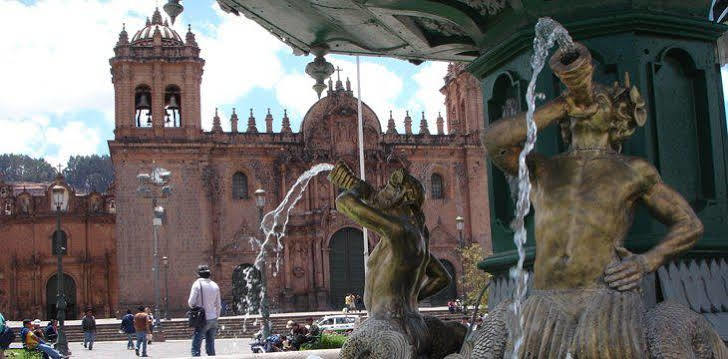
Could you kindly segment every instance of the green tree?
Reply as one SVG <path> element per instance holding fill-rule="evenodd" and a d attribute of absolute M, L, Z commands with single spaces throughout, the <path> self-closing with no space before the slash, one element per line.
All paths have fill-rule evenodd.
<path fill-rule="evenodd" d="M 94 154 L 87 156 L 70 156 L 67 166 L 63 171 L 67 183 L 74 187 L 77 191 L 90 192 L 94 190 L 100 192 L 105 192 L 114 180 L 114 174 L 112 162 L 108 155 L 99 156 Z"/>
<path fill-rule="evenodd" d="M 466 304 L 470 306 L 475 304 L 481 292 L 490 280 L 490 275 L 477 267 L 477 264 L 483 259 L 485 252 L 481 246 L 476 242 L 459 250 L 464 266 L 464 274 L 461 278 L 461 285 L 464 290 Z M 483 295 L 480 304 L 481 312 L 487 305 L 487 295 Z"/>
<path fill-rule="evenodd" d="M 9 182 L 13 181 L 36 182 L 47 182 L 53 180 L 57 172 L 55 168 L 42 158 L 33 158 L 27 155 L 15 154 L 2 154 L 0 157 L 0 174 L 3 180 Z"/>

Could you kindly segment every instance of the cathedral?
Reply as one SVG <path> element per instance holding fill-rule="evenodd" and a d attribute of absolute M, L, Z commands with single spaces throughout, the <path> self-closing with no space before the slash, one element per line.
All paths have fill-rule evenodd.
<path fill-rule="evenodd" d="M 264 128 L 258 128 L 252 111 L 234 111 L 228 120 L 214 114 L 211 131 L 203 130 L 200 89 L 205 64 L 191 28 L 182 38 L 157 11 L 131 38 L 124 28 L 120 34 L 110 64 L 115 96 L 115 137 L 108 144 L 115 172 L 115 184 L 110 193 L 77 195 L 68 189 L 74 203 L 90 203 L 94 195 L 102 200 L 97 214 L 89 216 L 90 205 L 72 207 L 85 214 L 75 216 L 88 227 L 105 229 L 81 246 L 81 226 L 68 229 L 69 253 L 85 248 L 87 256 L 65 256 L 78 307 L 104 308 L 106 315 L 154 302 L 152 219 L 154 215 L 152 201 L 138 193 L 139 175 L 160 167 L 170 171 L 171 194 L 157 203 L 166 209 L 158 230 L 159 256 L 166 259 L 161 269 L 163 303 L 174 316 L 185 312 L 188 292 L 199 264 L 210 264 L 224 300 L 233 311 L 243 310 L 246 285 L 243 271 L 252 265 L 259 250 L 250 245 L 250 237 L 261 236 L 254 192 L 265 190 L 265 213 L 275 208 L 302 173 L 318 163 L 347 162 L 351 168 L 358 169 L 357 102 L 348 80 L 331 79 L 326 94 L 309 108 L 296 132 L 285 110 L 279 120 L 268 109 Z M 430 133 L 426 114 L 406 114 L 404 133 L 398 133 L 392 115 L 382 122 L 370 107 L 363 103 L 364 149 L 367 181 L 381 187 L 396 168 L 406 167 L 426 188 L 424 209 L 430 234 L 430 248 L 457 280 L 426 304 L 439 305 L 463 292 L 459 280 L 464 270 L 457 249 L 478 242 L 488 253 L 491 247 L 486 159 L 479 139 L 485 125 L 482 98 L 477 80 L 455 63 L 450 66 L 441 91 L 446 96 L 446 120 L 437 115 L 435 133 Z M 364 285 L 363 238 L 362 229 L 334 209 L 338 191 L 323 174 L 314 177 L 291 215 L 281 253 L 269 252 L 267 278 L 272 306 L 278 311 L 340 309 L 348 292 L 362 294 Z M 45 263 L 53 263 L 49 244 L 41 246 L 10 245 L 11 255 L 19 260 L 0 262 L 0 311 L 26 316 L 45 315 L 44 308 L 52 305 L 50 272 Z M 21 243 L 27 239 L 25 232 L 8 228 L 35 228 L 38 215 L 14 213 L 0 216 L 0 232 L 5 243 Z M 61 177 L 38 193 L 35 202 L 47 206 L 50 187 L 64 184 Z M 44 224 L 32 238 L 44 239 L 53 233 L 50 224 Z M 465 219 L 461 237 L 455 220 Z M 222 131 L 222 121 L 230 121 L 230 132 Z M 7 184 L 12 193 L 19 193 L 18 184 Z M 368 246 L 373 249 L 377 240 L 370 235 Z M 275 268 L 275 256 L 280 255 L 280 266 Z M 96 265 L 105 263 L 103 273 Z M 30 297 L 35 305 L 25 305 Z"/>

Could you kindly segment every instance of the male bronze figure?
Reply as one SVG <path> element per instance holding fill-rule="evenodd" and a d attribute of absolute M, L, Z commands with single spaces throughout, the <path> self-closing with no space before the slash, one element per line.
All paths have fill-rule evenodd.
<path fill-rule="evenodd" d="M 422 316 L 418 310 L 418 301 L 433 295 L 448 285 L 452 279 L 439 260 L 429 253 L 429 235 L 421 207 L 424 200 L 423 185 L 403 169 L 396 170 L 391 176 L 386 186 L 377 192 L 370 184 L 357 178 L 343 162 L 339 162 L 328 177 L 332 183 L 345 190 L 336 200 L 337 210 L 361 225 L 375 232 L 381 238 L 368 259 L 368 271 L 365 278 L 364 302 L 370 317 L 350 335 L 340 354 L 340 358 L 441 358 L 460 349 L 466 328 L 458 323 L 443 323 L 438 318 Z"/>
<path fill-rule="evenodd" d="M 678 193 L 663 182 L 655 168 L 646 160 L 620 154 L 621 143 L 646 121 L 645 104 L 636 87 L 631 87 L 627 74 L 623 85 L 616 83 L 610 87 L 592 83 L 591 55 L 583 45 L 575 44 L 579 57 L 573 62 L 561 61 L 564 53 L 559 49 L 549 64 L 568 89 L 564 94 L 539 107 L 533 117 L 539 129 L 558 123 L 569 150 L 550 158 L 533 152 L 527 159 L 532 187 L 531 200 L 535 213 L 536 254 L 531 292 L 523 304 L 525 324 L 523 341 L 518 356 L 524 358 L 719 358 L 728 356 L 725 345 L 702 316 L 674 303 L 662 303 L 646 312 L 638 289 L 642 278 L 695 244 L 703 232 L 703 226 L 690 206 Z M 485 132 L 484 141 L 489 157 L 506 174 L 517 175 L 518 157 L 526 136 L 525 113 L 494 122 Z M 469 348 L 464 349 L 462 356 L 476 358 L 501 358 L 514 350 L 514 339 L 508 334 L 515 319 L 509 307 L 510 302 L 504 302 L 490 313 L 483 328 L 477 331 Z M 643 254 L 633 254 L 622 247 L 637 204 L 646 206 L 652 215 L 667 226 L 668 232 L 658 245 Z"/>

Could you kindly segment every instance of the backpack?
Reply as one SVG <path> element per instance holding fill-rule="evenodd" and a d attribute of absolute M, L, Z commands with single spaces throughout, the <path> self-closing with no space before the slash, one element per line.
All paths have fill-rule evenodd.
<path fill-rule="evenodd" d="M 6 325 L 5 328 L 1 334 L 0 332 L 0 349 L 7 349 L 12 342 L 16 340 L 16 334 L 10 327 Z"/>
<path fill-rule="evenodd" d="M 188 323 L 189 327 L 197 329 L 203 328 L 206 324 L 206 316 L 204 306 L 204 293 L 203 288 L 201 282 L 198 282 L 200 289 L 200 294 L 202 301 L 202 307 L 198 306 L 193 307 L 187 312 L 188 316 Z"/>

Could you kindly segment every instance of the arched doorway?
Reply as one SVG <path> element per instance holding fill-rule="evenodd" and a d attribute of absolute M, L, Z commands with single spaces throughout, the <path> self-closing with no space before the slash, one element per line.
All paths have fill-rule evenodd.
<path fill-rule="evenodd" d="M 235 314 L 244 314 L 248 313 L 253 314 L 258 314 L 261 275 L 260 271 L 251 264 L 240 264 L 233 271 L 232 280 L 233 310 Z M 249 292 L 252 295 L 248 296 Z"/>
<path fill-rule="evenodd" d="M 434 306 L 441 306 L 446 305 L 448 301 L 457 298 L 457 279 L 455 270 L 453 264 L 447 260 L 440 259 L 441 262 L 450 275 L 452 279 L 449 285 L 439 292 L 430 298 L 430 303 Z"/>
<path fill-rule="evenodd" d="M 64 282 L 63 287 L 67 302 L 66 315 L 66 319 L 74 320 L 79 318 L 76 297 L 76 286 L 75 282 L 71 276 L 65 273 L 63 274 Z M 57 307 L 56 305 L 58 282 L 56 273 L 48 281 L 46 287 L 46 303 L 47 311 L 46 315 L 47 319 L 57 319 Z"/>
<path fill-rule="evenodd" d="M 333 236 L 329 245 L 330 251 L 329 256 L 330 278 L 330 301 L 333 307 L 337 309 L 343 308 L 345 304 L 344 297 L 351 293 L 364 296 L 364 276 L 363 241 L 363 235 L 360 230 L 353 228 L 345 228 L 336 232 Z"/>

